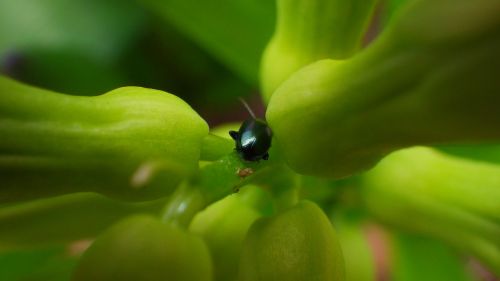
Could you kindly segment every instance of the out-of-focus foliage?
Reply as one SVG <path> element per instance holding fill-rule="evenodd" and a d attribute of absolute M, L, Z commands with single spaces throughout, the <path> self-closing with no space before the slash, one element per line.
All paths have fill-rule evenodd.
<path fill-rule="evenodd" d="M 404 230 L 439 239 L 460 250 L 465 253 L 473 255 L 484 262 L 496 273 L 500 273 L 500 206 L 498 198 L 500 198 L 500 166 L 489 163 L 471 161 L 445 155 L 428 148 L 412 148 L 393 153 L 381 161 L 379 165 L 364 175 L 362 183 L 363 189 L 362 194 L 370 213 L 382 221 Z"/>
<path fill-rule="evenodd" d="M 48 244 L 54 244 L 69 243 L 76 240 L 96 237 L 101 232 L 121 218 L 133 214 L 141 213 L 158 214 L 165 203 L 164 199 L 149 202 L 129 203 L 110 199 L 94 193 L 77 193 L 56 197 L 36 200 L 0 208 L 0 249 L 38 247 Z"/>
<path fill-rule="evenodd" d="M 270 37 L 273 29 L 275 16 L 274 1 L 262 0 L 233 0 L 211 1 L 187 0 L 140 0 L 154 11 L 198 43 L 223 62 L 247 81 L 256 85 L 260 59 L 262 52 Z"/>
<path fill-rule="evenodd" d="M 0 72 L 30 84 L 69 94 L 86 95 L 96 95 L 121 86 L 135 85 L 164 90 L 175 93 L 197 108 L 201 108 L 215 117 L 220 118 L 216 111 L 221 108 L 226 108 L 235 101 L 235 96 L 249 96 L 255 87 L 237 74 L 232 73 L 219 57 L 211 57 L 204 44 L 196 45 L 183 28 L 174 27 L 168 22 L 161 20 L 162 16 L 145 1 L 94 1 L 78 0 L 70 1 L 24 0 L 16 1 L 0 0 Z M 266 29 L 271 33 L 274 14 L 272 2 L 261 1 L 271 7 L 271 11 L 262 6 L 256 9 L 245 11 L 245 7 L 255 5 L 251 3 L 236 5 L 248 15 L 243 22 L 249 27 L 255 24 L 265 24 L 257 18 L 269 18 Z M 254 51 L 256 58 L 244 61 L 258 67 L 258 57 L 267 39 L 260 33 L 253 33 L 261 37 L 261 47 L 256 49 L 247 42 L 234 47 Z M 259 16 L 259 12 L 265 12 L 267 16 Z M 182 7 L 184 2 L 178 1 Z"/>
<path fill-rule="evenodd" d="M 372 281 L 376 280 L 375 258 L 372 248 L 369 244 L 366 228 L 366 221 L 363 214 L 355 210 L 335 210 L 331 219 L 337 231 L 345 262 L 346 270 L 346 281 Z"/>
<path fill-rule="evenodd" d="M 466 260 L 461 258 L 449 248 L 437 241 L 410 234 L 396 234 L 391 237 L 391 252 L 393 264 L 391 272 L 391 280 L 398 281 L 444 280 L 463 281 L 470 281 L 474 280 L 465 267 Z"/>
<path fill-rule="evenodd" d="M 11 281 L 68 281 L 77 261 L 77 257 L 71 255 L 67 248 L 59 246 L 54 247 L 24 250 L 8 251 L 0 253 L 0 280 Z"/>
<path fill-rule="evenodd" d="M 140 35 L 140 32 L 146 23 L 146 16 L 133 1 L 121 1 L 117 0 L 105 1 L 94 0 L 84 1 L 46 0 L 22 0 L 16 1 L 0 0 L 0 59 L 6 72 L 21 76 L 27 81 L 35 84 L 51 86 L 53 90 L 59 90 L 67 93 L 84 94 L 89 95 L 121 86 L 125 80 L 123 71 L 117 69 L 114 65 Z"/>
<path fill-rule="evenodd" d="M 493 163 L 500 164 L 500 145 L 486 145 L 480 145 L 482 146 L 474 145 L 464 145 L 442 146 L 437 147 L 442 151 L 453 155 L 480 161 L 483 161 Z"/>

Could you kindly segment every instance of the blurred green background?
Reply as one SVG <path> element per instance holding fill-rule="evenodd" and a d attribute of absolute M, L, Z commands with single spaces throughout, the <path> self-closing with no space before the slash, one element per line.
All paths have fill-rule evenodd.
<path fill-rule="evenodd" d="M 127 1 L 113 0 L 0 0 L 0 72 L 17 80 L 63 93 L 78 95 L 98 95 L 118 87 L 132 85 L 164 90 L 183 98 L 212 125 L 231 120 L 239 120 L 245 117 L 237 97 L 243 97 L 256 107 L 259 114 L 263 114 L 258 95 L 258 69 L 262 50 L 273 32 L 275 12 L 274 1 L 262 0 L 225 0 L 215 1 L 173 0 L 131 0 Z"/>

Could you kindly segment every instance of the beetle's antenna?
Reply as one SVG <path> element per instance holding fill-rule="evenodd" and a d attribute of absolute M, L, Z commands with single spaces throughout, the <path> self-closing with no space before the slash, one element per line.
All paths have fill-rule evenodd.
<path fill-rule="evenodd" d="M 240 97 L 239 99 L 240 101 L 245 107 L 249 113 L 253 118 L 254 119 L 256 119 L 256 117 L 254 113 L 244 99 Z"/>

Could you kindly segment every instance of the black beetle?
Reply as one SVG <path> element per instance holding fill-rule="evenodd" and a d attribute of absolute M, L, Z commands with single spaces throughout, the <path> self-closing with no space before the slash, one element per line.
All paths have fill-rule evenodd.
<path fill-rule="evenodd" d="M 272 135 L 272 131 L 265 121 L 255 118 L 255 116 L 246 103 L 242 101 L 249 112 L 252 116 L 252 118 L 245 120 L 240 127 L 238 132 L 234 131 L 230 131 L 229 134 L 235 141 L 236 145 L 235 149 L 242 158 L 247 161 L 257 161 L 261 159 L 267 160 L 269 156 L 268 151 L 271 146 Z"/>

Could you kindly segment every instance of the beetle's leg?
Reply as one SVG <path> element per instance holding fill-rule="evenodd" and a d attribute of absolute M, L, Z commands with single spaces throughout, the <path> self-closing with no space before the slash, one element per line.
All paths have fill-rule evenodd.
<path fill-rule="evenodd" d="M 269 153 L 265 153 L 262 158 L 265 160 L 268 160 L 269 158 Z"/>
<path fill-rule="evenodd" d="M 230 130 L 232 131 L 229 131 L 229 135 L 230 135 L 232 139 L 236 141 L 239 137 L 239 136 L 238 132 L 234 131 Z"/>

